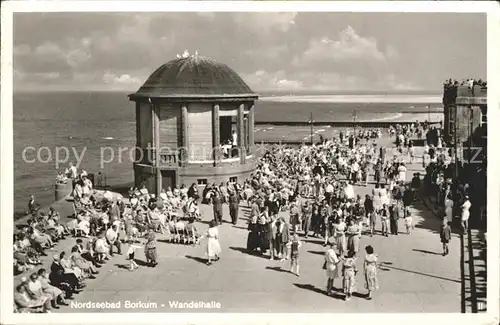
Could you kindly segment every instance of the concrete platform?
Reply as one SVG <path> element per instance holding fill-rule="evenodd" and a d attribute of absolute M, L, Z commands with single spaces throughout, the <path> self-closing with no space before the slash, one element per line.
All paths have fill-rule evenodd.
<path fill-rule="evenodd" d="M 365 292 L 362 271 L 357 276 L 359 294 L 348 302 L 324 294 L 326 278 L 322 269 L 324 249 L 320 240 L 310 238 L 303 243 L 300 260 L 301 277 L 288 273 L 288 266 L 276 261 L 271 261 L 266 257 L 248 255 L 245 250 L 247 236 L 246 217 L 241 217 L 236 227 L 226 222 L 219 228 L 223 253 L 220 260 L 211 266 L 205 265 L 203 244 L 196 247 L 163 242 L 160 235 L 158 246 L 159 264 L 156 268 L 142 267 L 132 273 L 123 267 L 129 263 L 124 256 L 116 256 L 100 269 L 100 273 L 95 280 L 88 280 L 87 288 L 75 297 L 74 303 L 99 302 L 120 303 L 120 308 L 108 309 L 65 307 L 58 311 L 63 313 L 86 312 L 293 312 L 301 313 L 312 312 L 386 312 L 390 313 L 413 312 L 460 312 L 460 292 L 459 239 L 455 233 L 450 243 L 450 256 L 441 256 L 441 245 L 438 232 L 440 221 L 421 204 L 417 203 L 412 208 L 416 228 L 411 235 L 402 234 L 386 238 L 378 234 L 373 237 L 363 236 L 361 240 L 361 248 L 369 244 L 373 246 L 382 263 L 379 273 L 380 289 L 369 302 L 362 297 Z M 172 307 L 171 303 L 193 301 L 215 302 L 221 308 L 197 309 L 180 309 Z M 198 224 L 199 230 L 206 230 L 208 221 L 212 218 L 211 206 L 202 205 L 203 223 Z M 126 301 L 142 302 L 144 308 L 126 308 Z M 419 164 L 409 165 L 408 179 L 414 171 L 421 171 Z M 356 194 L 363 195 L 372 189 L 368 187 L 356 187 Z M 62 247 L 68 249 L 75 239 L 69 239 Z M 144 260 L 142 249 L 137 251 L 136 258 Z M 224 219 L 229 220 L 228 208 L 224 205 Z M 399 225 L 400 232 L 405 231 L 402 220 Z M 362 254 L 357 266 L 362 270 Z M 341 283 L 339 278 L 334 286 L 340 289 Z M 247 209 L 244 205 L 239 213 L 244 214 Z"/>

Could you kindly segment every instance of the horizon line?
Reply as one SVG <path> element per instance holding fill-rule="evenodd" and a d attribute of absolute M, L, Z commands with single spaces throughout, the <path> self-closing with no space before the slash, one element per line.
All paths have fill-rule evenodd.
<path fill-rule="evenodd" d="M 307 93 L 311 94 L 318 93 L 325 95 L 329 94 L 342 95 L 356 94 L 360 95 L 365 94 L 369 95 L 373 94 L 384 95 L 437 95 L 441 96 L 442 92 L 435 90 L 378 90 L 360 89 L 358 90 L 348 89 L 343 90 L 341 89 L 324 90 L 312 89 L 290 90 L 276 89 L 263 89 L 254 91 L 258 93 L 276 93 L 281 95 L 286 94 L 292 95 Z M 34 88 L 28 89 L 13 89 L 13 94 L 20 93 L 55 93 L 72 92 L 77 93 L 88 92 L 111 93 L 135 93 L 137 90 L 115 89 L 62 89 L 40 88 L 38 89 Z"/>

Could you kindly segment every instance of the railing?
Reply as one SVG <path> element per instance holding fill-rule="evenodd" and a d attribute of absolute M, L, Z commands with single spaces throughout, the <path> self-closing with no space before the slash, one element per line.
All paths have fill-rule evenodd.
<path fill-rule="evenodd" d="M 182 154 L 188 154 L 178 150 L 174 150 L 176 151 L 160 152 L 159 157 L 159 167 L 180 167 L 183 161 Z M 144 155 L 141 160 L 136 162 L 147 165 L 155 166 L 156 162 L 156 155 L 155 149 L 146 149 Z M 240 157 L 239 153 L 235 152 L 234 156 L 230 155 L 229 157 L 225 158 L 222 151 L 218 153 L 219 157 L 218 162 L 225 165 L 240 164 Z M 211 159 L 197 159 L 194 157 L 186 157 L 187 164 L 213 164 L 214 162 L 213 158 Z M 248 159 L 252 157 L 252 155 L 247 153 L 246 158 Z"/>
<path fill-rule="evenodd" d="M 180 160 L 179 157 L 179 153 L 175 152 L 173 153 L 160 153 L 160 165 L 167 165 L 171 166 L 175 165 L 179 165 Z"/>

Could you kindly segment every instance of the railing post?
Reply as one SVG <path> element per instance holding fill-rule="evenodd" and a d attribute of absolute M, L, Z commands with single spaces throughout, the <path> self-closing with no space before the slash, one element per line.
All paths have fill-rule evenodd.
<path fill-rule="evenodd" d="M 188 111 L 187 104 L 182 104 L 181 109 L 181 146 L 180 159 L 181 159 L 180 163 L 181 167 L 186 167 L 188 162 L 189 156 L 189 149 L 188 147 L 189 143 L 188 134 Z"/>
<path fill-rule="evenodd" d="M 237 144 L 238 148 L 238 152 L 240 156 L 240 163 L 243 164 L 245 163 L 246 151 L 244 141 L 245 143 L 244 126 L 244 104 L 240 104 L 238 108 L 237 119 L 238 117 L 238 131 L 237 129 L 238 137 L 238 142 Z"/>
<path fill-rule="evenodd" d="M 219 165 L 220 157 L 220 129 L 219 110 L 220 108 L 218 104 L 214 104 L 212 107 L 212 129 L 213 145 L 213 149 L 212 147 L 213 152 L 214 166 L 218 166 Z"/>

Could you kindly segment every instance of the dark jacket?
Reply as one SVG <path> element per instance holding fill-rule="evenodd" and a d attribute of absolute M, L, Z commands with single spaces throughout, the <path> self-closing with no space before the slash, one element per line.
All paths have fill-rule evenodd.
<path fill-rule="evenodd" d="M 442 226 L 440 231 L 440 235 L 441 241 L 445 242 L 449 242 L 451 239 L 451 228 L 448 226 Z"/>
<path fill-rule="evenodd" d="M 398 220 L 401 216 L 403 214 L 401 214 L 399 205 L 395 205 L 397 206 L 393 206 L 389 207 L 390 217 L 390 218 L 394 220 Z"/>
<path fill-rule="evenodd" d="M 235 209 L 237 209 L 239 205 L 239 199 L 238 195 L 234 194 L 232 194 L 229 198 L 229 204 L 230 208 Z"/>
<path fill-rule="evenodd" d="M 364 207 L 366 212 L 370 213 L 374 211 L 373 201 L 372 198 L 369 197 L 368 199 L 367 197 L 364 203 Z"/>
<path fill-rule="evenodd" d="M 220 198 L 221 197 L 213 197 L 212 200 L 214 212 L 216 211 L 220 213 L 222 213 L 222 202 Z"/>

